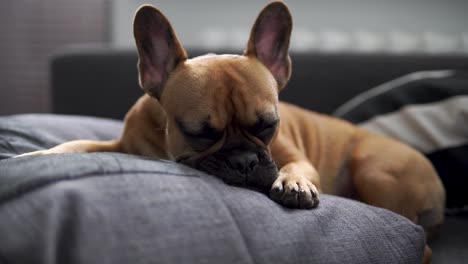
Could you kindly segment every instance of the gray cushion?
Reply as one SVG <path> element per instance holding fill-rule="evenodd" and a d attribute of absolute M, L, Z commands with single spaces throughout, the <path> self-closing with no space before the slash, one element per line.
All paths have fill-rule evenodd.
<path fill-rule="evenodd" d="M 19 115 L 0 117 L 0 159 L 11 157 L 23 153 L 52 147 L 66 141 L 81 139 L 98 140 L 108 140 L 118 138 L 123 128 L 122 122 L 109 119 L 98 119 L 90 117 L 78 116 L 35 114 L 26 114 L 24 115 Z"/>
<path fill-rule="evenodd" d="M 294 210 L 285 208 L 273 202 L 262 192 L 227 185 L 214 177 L 172 162 L 117 153 L 93 153 L 28 157 L 0 160 L 0 262 L 11 263 L 264 263 L 419 263 L 425 243 L 422 229 L 404 218 L 389 211 L 339 197 L 323 195 L 320 206 L 313 210 Z M 24 150 L 32 150 L 55 143 L 75 138 L 80 134 L 89 139 L 108 139 L 118 136 L 121 124 L 115 121 L 75 117 L 59 117 L 43 115 L 0 117 L 0 152 L 3 158 Z"/>

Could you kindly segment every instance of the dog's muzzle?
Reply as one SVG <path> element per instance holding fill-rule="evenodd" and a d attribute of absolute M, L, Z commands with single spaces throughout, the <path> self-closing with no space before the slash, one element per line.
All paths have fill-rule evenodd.
<path fill-rule="evenodd" d="M 263 149 L 236 149 L 222 149 L 212 154 L 202 157 L 191 164 L 185 163 L 188 165 L 197 169 L 208 173 L 220 178 L 228 184 L 259 187 L 269 189 L 278 176 L 278 172 L 277 167 L 269 154 Z"/>

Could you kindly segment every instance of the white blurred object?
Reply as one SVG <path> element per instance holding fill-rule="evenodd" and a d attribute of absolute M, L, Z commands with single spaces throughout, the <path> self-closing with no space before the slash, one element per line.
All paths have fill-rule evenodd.
<path fill-rule="evenodd" d="M 461 42 L 462 48 L 462 52 L 468 53 L 468 33 L 462 33 L 461 36 Z"/>
<path fill-rule="evenodd" d="M 426 48 L 425 51 L 432 53 L 440 53 L 455 52 L 459 52 L 462 48 L 461 39 L 457 38 L 454 36 L 443 34 L 432 32 L 423 32 L 423 36 Z"/>
<path fill-rule="evenodd" d="M 307 51 L 316 50 L 318 49 L 319 41 L 317 34 L 311 31 L 304 28 L 298 28 L 293 31 L 293 32 L 291 40 L 291 50 L 304 52 Z"/>
<path fill-rule="evenodd" d="M 324 30 L 320 35 L 319 44 L 318 48 L 322 51 L 329 52 L 333 52 L 346 51 L 350 50 L 352 43 L 351 37 L 349 33 L 342 32 L 334 30 Z"/>
<path fill-rule="evenodd" d="M 354 35 L 355 42 L 352 49 L 358 52 L 372 52 L 383 51 L 387 48 L 386 45 L 386 41 L 385 37 L 381 34 L 363 30 L 358 30 Z"/>
<path fill-rule="evenodd" d="M 204 29 L 203 29 L 200 35 L 200 45 L 207 48 L 212 49 L 217 49 L 221 47 L 225 47 L 229 45 L 228 32 L 222 28 L 214 27 L 208 27 Z"/>
<path fill-rule="evenodd" d="M 422 38 L 420 35 L 412 33 L 405 32 L 394 30 L 389 33 L 389 45 L 390 43 L 389 50 L 391 52 L 399 53 L 412 52 L 422 52 L 424 49 Z"/>
<path fill-rule="evenodd" d="M 228 38 L 228 42 L 226 46 L 229 49 L 236 50 L 240 49 L 244 50 L 247 46 L 247 44 L 250 32 L 247 28 L 233 28 L 232 30 L 227 32 Z M 218 48 L 222 48 L 224 47 L 220 47 Z"/>

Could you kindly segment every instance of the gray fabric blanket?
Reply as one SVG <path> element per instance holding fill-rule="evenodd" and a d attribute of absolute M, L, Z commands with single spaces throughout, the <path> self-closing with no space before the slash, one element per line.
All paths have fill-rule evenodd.
<path fill-rule="evenodd" d="M 289 210 L 270 200 L 266 194 L 253 190 L 226 185 L 217 178 L 172 162 L 116 153 L 66 154 L 9 159 L 12 155 L 51 146 L 72 139 L 108 139 L 118 137 L 122 127 L 120 122 L 105 119 L 43 115 L 23 115 L 0 118 L 0 184 L 0 263 L 196 263 L 420 263 L 425 242 L 423 230 L 406 219 L 387 210 L 373 207 L 354 201 L 323 194 L 319 207 L 312 210 Z"/>

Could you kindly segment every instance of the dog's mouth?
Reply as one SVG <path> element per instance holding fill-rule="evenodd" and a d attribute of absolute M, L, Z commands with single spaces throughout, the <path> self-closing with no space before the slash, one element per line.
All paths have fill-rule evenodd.
<path fill-rule="evenodd" d="M 218 152 L 196 159 L 192 159 L 188 157 L 182 157 L 176 160 L 178 162 L 188 166 L 215 176 L 221 179 L 228 184 L 243 186 L 255 187 L 268 190 L 271 186 L 278 176 L 278 170 L 276 165 L 269 154 L 266 151 L 262 150 L 254 153 L 257 157 L 255 166 L 247 169 L 233 168 L 232 161 L 230 163 L 229 159 L 234 153 Z"/>

